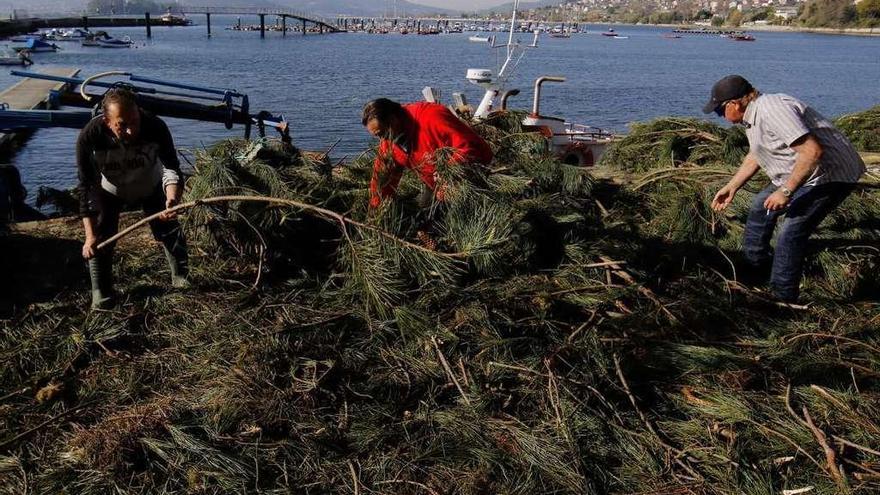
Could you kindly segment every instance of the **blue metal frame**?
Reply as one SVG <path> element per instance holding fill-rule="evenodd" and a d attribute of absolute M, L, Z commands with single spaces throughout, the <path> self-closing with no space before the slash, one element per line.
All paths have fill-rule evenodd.
<path fill-rule="evenodd" d="M 123 73 L 130 81 L 180 89 L 202 94 L 184 93 L 131 84 L 124 81 L 107 82 L 95 80 L 87 83 L 91 86 L 108 89 L 119 86 L 124 86 L 137 93 L 160 96 L 170 96 L 212 101 L 222 104 L 226 108 L 227 117 L 224 124 L 227 129 L 232 129 L 234 116 L 237 112 L 246 116 L 245 137 L 249 139 L 253 123 L 257 125 L 262 137 L 266 125 L 279 128 L 284 121 L 283 116 L 276 117 L 265 111 L 256 116 L 250 115 L 250 104 L 248 96 L 235 90 L 214 88 L 163 80 L 126 73 Z M 31 129 L 56 127 L 82 128 L 93 116 L 93 112 L 45 110 L 11 110 L 0 108 L 0 131 L 19 131 L 25 129 Z M 87 80 L 81 78 L 56 76 L 16 70 L 11 70 L 11 75 L 21 77 L 64 83 L 73 87 L 82 85 Z M 57 108 L 61 98 L 61 92 L 53 91 L 48 96 L 49 108 Z M 199 120 L 199 116 L 192 116 L 194 120 Z M 241 99 L 237 105 L 235 99 Z"/>

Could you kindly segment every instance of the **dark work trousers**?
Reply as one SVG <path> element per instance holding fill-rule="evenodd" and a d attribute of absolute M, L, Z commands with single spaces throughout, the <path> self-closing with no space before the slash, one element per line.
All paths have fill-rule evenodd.
<path fill-rule="evenodd" d="M 182 270 L 182 275 L 186 274 L 188 263 L 187 247 L 181 226 L 177 220 L 163 221 L 157 219 L 148 223 L 155 239 L 160 242 L 171 254 Z M 97 212 L 96 229 L 100 243 L 118 233 L 120 213 L 125 205 L 123 201 L 101 188 L 97 188 L 95 192 L 95 203 Z M 148 216 L 164 210 L 166 199 L 161 182 L 152 194 L 141 202 L 144 213 Z M 103 276 L 108 277 L 106 282 L 108 287 L 112 287 L 112 262 L 115 243 L 99 252 L 97 257 Z"/>
<path fill-rule="evenodd" d="M 435 233 L 436 225 L 444 218 L 446 211 L 446 205 L 442 202 L 436 199 L 434 190 L 423 184 L 419 195 L 417 196 L 416 201 L 420 209 L 417 219 L 417 225 L 419 230 L 431 234 Z"/>
<path fill-rule="evenodd" d="M 854 184 L 836 182 L 802 187 L 794 193 L 788 206 L 782 210 L 768 211 L 764 206 L 764 201 L 779 188 L 772 184 L 763 190 L 755 197 L 746 223 L 744 245 L 744 253 L 747 260 L 756 270 L 764 270 L 771 265 L 770 288 L 774 295 L 784 301 L 792 302 L 797 300 L 809 238 L 824 219 L 833 209 L 840 205 L 853 190 Z M 770 245 L 778 219 L 784 214 L 785 218 L 777 239 L 775 253 Z"/>

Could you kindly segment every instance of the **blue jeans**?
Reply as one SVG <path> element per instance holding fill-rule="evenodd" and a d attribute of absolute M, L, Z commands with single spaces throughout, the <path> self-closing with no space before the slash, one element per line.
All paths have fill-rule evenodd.
<path fill-rule="evenodd" d="M 800 188 L 794 193 L 788 206 L 781 210 L 767 212 L 763 202 L 779 188 L 772 184 L 763 190 L 755 197 L 746 223 L 744 245 L 744 253 L 748 262 L 757 270 L 765 269 L 772 262 L 770 288 L 773 294 L 781 300 L 792 302 L 797 300 L 802 276 L 804 260 L 807 252 L 807 241 L 825 217 L 845 199 L 854 190 L 854 184 L 836 182 Z M 777 221 L 784 213 L 785 219 L 777 239 L 775 253 L 771 248 L 770 244 Z"/>

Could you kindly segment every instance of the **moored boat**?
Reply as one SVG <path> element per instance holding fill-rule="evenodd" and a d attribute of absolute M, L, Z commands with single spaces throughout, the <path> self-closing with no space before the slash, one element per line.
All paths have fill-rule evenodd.
<path fill-rule="evenodd" d="M 50 37 L 51 40 L 56 41 L 68 41 L 73 42 L 80 41 L 86 38 L 92 34 L 88 31 L 83 29 L 76 28 L 78 29 L 74 29 L 66 31 L 57 31 L 53 33 Z"/>
<path fill-rule="evenodd" d="M 492 37 L 490 37 L 474 35 L 474 36 L 469 36 L 468 41 L 478 43 L 490 43 L 492 39 Z"/>
<path fill-rule="evenodd" d="M 52 52 L 59 50 L 59 47 L 53 43 L 49 43 L 35 38 L 30 38 L 23 46 L 13 47 L 14 50 L 19 51 L 26 50 L 31 53 Z"/>
<path fill-rule="evenodd" d="M 97 31 L 99 32 L 92 33 L 81 41 L 81 45 L 85 47 L 99 47 L 100 45 L 99 40 L 104 39 L 110 38 L 106 32 L 102 31 Z"/>
<path fill-rule="evenodd" d="M 98 46 L 105 48 L 130 48 L 133 44 L 130 37 L 126 36 L 121 39 L 113 38 L 109 36 L 105 38 L 101 38 L 97 39 Z"/>
<path fill-rule="evenodd" d="M 728 36 L 731 39 L 735 41 L 754 41 L 757 39 L 751 35 L 744 33 L 739 33 L 737 34 L 732 34 Z"/>
<path fill-rule="evenodd" d="M 168 12 L 160 17 L 159 20 L 161 24 L 169 26 L 189 26 L 193 24 L 193 21 L 182 14 L 178 16 Z"/>
<path fill-rule="evenodd" d="M 0 66 L 26 66 L 34 64 L 29 57 L 29 53 L 25 50 L 20 51 L 16 53 L 16 52 L 6 47 L 0 50 Z"/>
<path fill-rule="evenodd" d="M 9 39 L 10 42 L 17 43 L 25 43 L 32 39 L 43 39 L 44 35 L 40 33 L 35 33 L 31 34 L 14 36 Z"/>

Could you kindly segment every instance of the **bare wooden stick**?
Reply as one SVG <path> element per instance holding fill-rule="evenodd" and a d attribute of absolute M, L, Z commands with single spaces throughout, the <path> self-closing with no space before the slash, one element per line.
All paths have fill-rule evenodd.
<path fill-rule="evenodd" d="M 407 480 L 387 480 L 385 481 L 379 481 L 374 483 L 375 485 L 390 484 L 409 484 L 421 488 L 427 492 L 432 495 L 440 495 L 439 493 L 427 486 L 421 483 L 413 481 Z"/>
<path fill-rule="evenodd" d="M 338 222 L 343 226 L 350 225 L 373 232 L 402 245 L 435 255 L 456 259 L 465 258 L 466 253 L 444 253 L 430 250 L 420 245 L 405 240 L 374 226 L 359 222 L 333 211 L 298 201 L 272 197 L 260 196 L 229 195 L 206 198 L 184 203 L 146 217 L 99 244 L 97 250 L 103 249 L 134 231 L 166 214 L 175 213 L 202 205 L 233 202 L 249 202 L 281 205 L 299 208 L 321 218 Z"/>
<path fill-rule="evenodd" d="M 353 480 L 354 486 L 354 495 L 360 495 L 360 485 L 358 477 L 355 469 L 353 463 L 349 460 L 347 463 Z"/>
<path fill-rule="evenodd" d="M 431 336 L 431 340 L 441 363 L 446 372 L 462 396 L 464 401 L 468 406 L 472 406 L 472 405 L 467 395 L 461 386 L 452 369 L 442 352 L 435 337 Z"/>
<path fill-rule="evenodd" d="M 803 406 L 803 414 L 807 424 L 823 450 L 826 460 L 826 469 L 841 489 L 845 489 L 847 485 L 846 479 L 837 464 L 836 453 L 829 445 L 825 433 L 815 426 L 806 406 Z"/>
<path fill-rule="evenodd" d="M 4 441 L 0 444 L 0 448 L 4 448 L 32 434 L 46 426 L 64 417 L 75 413 L 100 401 L 97 400 L 93 400 L 62 412 L 44 421 L 36 426 L 25 431 L 8 440 Z"/>
<path fill-rule="evenodd" d="M 656 304 L 661 311 L 674 323 L 678 323 L 678 320 L 665 306 L 656 295 L 654 292 L 638 283 L 632 276 L 611 260 L 605 257 L 599 257 L 604 262 L 609 263 L 609 267 L 612 269 L 612 273 L 630 284 L 637 286 L 639 292 Z"/>
<path fill-rule="evenodd" d="M 832 435 L 833 440 L 838 443 L 873 455 L 880 456 L 880 451 L 879 451 L 857 444 L 837 435 Z M 790 397 L 791 385 L 789 384 L 786 389 L 785 397 L 784 399 L 786 408 L 791 415 L 801 424 L 808 428 L 810 428 L 806 421 L 795 412 L 790 403 Z"/>
<path fill-rule="evenodd" d="M 776 301 L 766 297 L 763 297 L 759 294 L 742 285 L 734 281 L 729 282 L 729 287 L 734 290 L 744 293 L 761 301 L 767 303 L 783 308 L 801 311 L 805 311 L 810 309 L 810 305 L 801 305 Z"/>
<path fill-rule="evenodd" d="M 621 384 L 633 407 L 648 430 L 652 434 L 662 447 L 675 454 L 674 462 L 683 468 L 692 476 L 699 480 L 704 478 L 689 466 L 682 461 L 679 457 L 686 457 L 686 452 L 676 448 L 664 441 L 655 429 L 644 413 L 643 413 L 630 389 L 627 381 L 622 371 L 620 364 L 619 356 L 615 353 L 613 357 L 616 371 Z"/>
<path fill-rule="evenodd" d="M 855 443 L 847 440 L 838 436 L 832 436 L 834 440 L 840 444 L 848 446 L 876 456 L 880 456 L 880 451 L 875 450 Z"/>
<path fill-rule="evenodd" d="M 860 341 L 843 336 L 823 333 L 801 333 L 782 339 L 787 344 L 799 339 L 809 337 L 832 339 L 863 346 L 868 349 L 876 353 L 880 354 L 880 348 L 871 345 L 865 342 Z"/>

